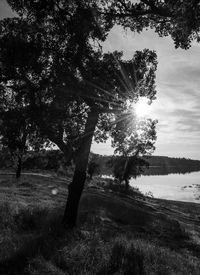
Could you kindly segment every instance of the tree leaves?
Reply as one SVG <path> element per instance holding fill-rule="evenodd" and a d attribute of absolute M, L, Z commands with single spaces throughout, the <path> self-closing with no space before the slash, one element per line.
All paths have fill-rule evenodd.
<path fill-rule="evenodd" d="M 50 140 L 58 145 L 60 149 L 67 152 L 72 151 L 76 152 L 80 146 L 82 138 L 85 134 L 85 127 L 89 112 L 97 113 L 98 121 L 94 135 L 95 141 L 104 142 L 110 134 L 114 137 L 114 132 L 122 130 L 130 137 L 131 131 L 135 132 L 135 128 L 130 128 L 127 123 L 123 122 L 114 126 L 114 118 L 126 114 L 128 106 L 127 102 L 136 102 L 139 96 L 146 96 L 152 101 L 155 97 L 156 92 L 155 85 L 155 73 L 157 65 L 155 52 L 147 50 L 136 52 L 131 60 L 123 60 L 123 52 L 116 52 L 103 54 L 99 43 L 97 47 L 93 47 L 93 42 L 103 42 L 112 24 L 100 13 L 105 7 L 94 1 L 55 1 L 51 0 L 25 1 L 10 1 L 9 2 L 13 9 L 19 14 L 19 18 L 9 19 L 1 21 L 0 49 L 2 53 L 0 57 L 2 65 L 1 81 L 2 103 L 1 110 L 17 110 L 19 104 L 24 112 L 25 117 L 37 129 L 36 134 L 43 139 Z M 129 4 L 129 10 L 134 6 Z M 12 103 L 8 97 L 12 98 Z"/>
<path fill-rule="evenodd" d="M 130 1 L 124 0 L 118 1 L 108 1 L 111 3 L 104 9 L 103 15 L 114 23 L 120 24 L 125 28 L 129 28 L 133 31 L 140 33 L 143 29 L 152 28 L 161 36 L 165 36 L 170 35 L 174 41 L 175 46 L 176 48 L 180 47 L 184 49 L 188 49 L 190 47 L 193 40 L 199 41 L 200 21 L 200 8 L 199 1 L 189 0 L 180 0 L 176 1 L 172 0 L 158 1 L 160 0 L 153 1 L 141 0 L 134 3 L 130 4 Z"/>

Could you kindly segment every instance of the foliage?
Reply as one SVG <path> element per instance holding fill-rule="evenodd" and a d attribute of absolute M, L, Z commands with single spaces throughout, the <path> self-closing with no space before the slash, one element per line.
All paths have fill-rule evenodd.
<path fill-rule="evenodd" d="M 26 119 L 18 111 L 10 112 L 6 111 L 8 112 L 1 112 L 0 131 L 0 140 L 2 147 L 2 149 L 6 149 L 10 153 L 14 161 L 18 160 L 17 161 L 19 169 L 16 170 L 21 172 L 21 162 L 21 161 L 24 154 L 27 149 L 27 144 L 28 128 L 26 123 Z M 20 177 L 20 172 L 19 175 Z"/>
<path fill-rule="evenodd" d="M 12 102 L 11 106 L 7 110 L 7 107 L 1 105 L 0 112 L 1 116 L 0 125 L 0 141 L 4 155 L 6 152 L 12 158 L 12 162 L 14 162 L 16 168 L 17 174 L 16 172 L 17 177 L 20 177 L 21 171 L 22 161 L 26 154 L 29 148 L 31 147 L 37 150 L 43 146 L 43 140 L 39 137 L 37 137 L 37 133 L 35 128 L 30 120 L 27 116 L 26 112 L 21 108 L 17 102 Z"/>
<path fill-rule="evenodd" d="M 64 156 L 62 152 L 58 150 L 43 150 L 45 151 L 35 152 L 33 151 L 29 152 L 24 162 L 24 168 L 31 170 L 32 169 L 48 170 L 52 170 L 57 171 L 61 165 L 62 166 L 68 167 L 66 166 L 70 165 L 66 163 Z"/>
<path fill-rule="evenodd" d="M 6 147 L 10 149 L 11 154 L 13 154 L 17 151 L 23 152 L 26 148 L 26 127 L 25 118 L 21 117 L 19 112 L 6 112 L 2 114 L 1 115 L 1 125 L 0 129 L 1 139 L 1 143 L 6 149 Z"/>
<path fill-rule="evenodd" d="M 156 140 L 156 131 L 155 129 L 157 121 L 153 121 L 150 119 L 145 120 L 141 120 L 134 122 L 134 120 L 129 118 L 123 119 L 116 122 L 116 126 L 112 132 L 112 138 L 113 136 L 112 145 L 115 149 L 116 147 L 115 152 L 127 157 L 130 156 L 146 156 L 151 154 L 155 149 L 154 145 Z"/>
<path fill-rule="evenodd" d="M 81 34 L 80 29 L 77 33 L 84 43 L 87 35 L 86 30 L 87 18 L 90 18 L 90 27 L 92 24 L 93 30 L 90 34 L 92 38 L 96 38 L 100 40 L 104 40 L 108 32 L 114 24 L 120 24 L 124 27 L 140 33 L 143 29 L 152 28 L 161 36 L 165 36 L 170 35 L 174 41 L 176 47 L 181 47 L 186 49 L 190 47 L 193 40 L 199 41 L 199 19 L 200 7 L 198 1 L 188 0 L 180 0 L 176 1 L 170 0 L 156 1 L 148 0 L 142 0 L 136 1 L 124 0 L 114 1 L 116 0 L 84 1 L 86 5 L 81 5 L 81 1 L 74 2 L 69 8 L 69 2 L 64 3 L 63 1 L 56 3 L 52 0 L 46 1 L 39 0 L 33 4 L 31 1 L 24 2 L 21 0 L 20 1 L 8 0 L 8 2 L 15 11 L 20 15 L 27 14 L 31 20 L 37 18 L 42 24 L 46 17 L 48 13 L 51 19 L 55 17 L 55 24 L 57 29 L 62 26 L 63 33 L 65 27 L 59 23 L 61 21 L 70 23 L 68 28 L 74 27 L 74 21 L 70 21 L 70 15 L 75 9 L 77 4 L 80 4 L 79 9 L 83 8 L 81 14 L 75 18 L 79 24 L 80 20 L 83 31 Z M 81 21 L 81 16 L 86 18 Z"/>
<path fill-rule="evenodd" d="M 41 135 L 56 143 L 61 150 L 71 154 L 74 150 L 78 150 L 84 135 L 84 129 L 88 114 L 92 110 L 99 116 L 95 136 L 95 141 L 104 141 L 108 136 L 109 122 L 112 117 L 111 113 L 124 113 L 127 107 L 125 103 L 128 99 L 132 101 L 137 99 L 140 95 L 153 99 L 155 95 L 155 87 L 154 82 L 156 66 L 156 56 L 154 52 L 147 50 L 135 54 L 132 60 L 128 61 L 122 60 L 122 53 L 116 52 L 102 55 L 100 47 L 94 48 L 89 41 L 104 40 L 109 29 L 109 24 L 93 12 L 94 7 L 98 11 L 95 1 L 85 1 L 84 4 L 78 1 L 62 3 L 57 7 L 52 0 L 47 3 L 38 0 L 37 3 L 9 1 L 10 5 L 23 17 L 1 20 L 1 27 L 1 80 L 2 102 L 3 108 L 12 108 L 8 100 L 8 94 L 12 94 L 12 99 L 15 103 L 22 102 L 23 111 L 39 129 Z"/>
<path fill-rule="evenodd" d="M 120 182 L 124 181 L 122 180 L 129 181 L 131 177 L 135 178 L 139 176 L 144 172 L 145 168 L 147 168 L 149 167 L 149 163 L 143 159 L 138 157 L 132 156 L 132 157 L 125 158 L 127 157 L 122 157 L 115 159 L 114 163 L 113 164 L 113 173 L 114 177 L 120 181 Z"/>
<path fill-rule="evenodd" d="M 0 80 L 1 85 L 0 108 L 3 112 L 10 112 L 16 109 L 19 103 L 22 112 L 34 128 L 36 135 L 44 141 L 56 144 L 63 153 L 67 162 L 73 158 L 76 166 L 73 180 L 70 186 L 67 207 L 65 212 L 64 219 L 74 226 L 80 197 L 84 186 L 91 144 L 93 139 L 98 142 L 105 141 L 109 136 L 115 127 L 115 116 L 127 113 L 129 104 L 137 101 L 140 96 L 145 96 L 151 100 L 155 99 L 155 73 L 157 65 L 155 52 L 147 49 L 136 52 L 130 61 L 123 60 L 123 52 L 103 53 L 100 43 L 105 40 L 112 23 L 105 19 L 100 13 L 102 6 L 100 2 L 92 1 L 62 1 L 56 2 L 52 0 L 46 1 L 42 0 L 36 1 L 18 1 L 8 0 L 11 7 L 18 13 L 19 17 L 1 20 L 0 25 L 0 49 L 1 53 L 0 60 L 1 65 Z"/>
<path fill-rule="evenodd" d="M 191 42 L 195 40 L 195 41 L 199 42 L 200 38 L 199 34 L 200 26 L 199 16 L 200 10 L 199 2 L 191 0 L 177 0 L 179 1 L 167 0 L 162 1 L 156 0 L 142 0 L 136 1 L 124 0 L 116 1 L 112 0 L 108 2 L 104 0 L 102 1 L 106 7 L 102 13 L 108 21 L 114 24 L 120 24 L 125 28 L 129 28 L 133 31 L 140 32 L 144 29 L 150 28 L 155 29 L 155 31 L 161 37 L 170 35 L 174 41 L 176 48 L 180 47 L 186 49 L 187 49 L 191 46 Z"/>
<path fill-rule="evenodd" d="M 16 103 L 20 102 L 23 110 L 37 126 L 41 136 L 57 144 L 63 152 L 67 153 L 70 158 L 74 152 L 78 151 L 84 135 L 84 129 L 88 114 L 93 108 L 98 115 L 98 122 L 95 133 L 95 140 L 104 142 L 108 136 L 110 123 L 113 119 L 112 113 L 119 113 L 118 118 L 122 113 L 126 116 L 128 110 L 124 103 L 127 99 L 134 101 L 139 95 L 146 96 L 153 100 L 155 96 L 154 78 L 155 66 L 155 54 L 149 51 L 137 52 L 133 60 L 125 62 L 121 58 L 121 53 L 108 54 L 102 55 L 100 42 L 105 40 L 108 33 L 112 26 L 117 23 L 134 31 L 141 32 L 144 28 L 151 27 L 161 36 L 171 35 L 175 42 L 176 47 L 188 48 L 193 40 L 199 40 L 199 21 L 198 17 L 199 9 L 198 3 L 193 1 L 151 1 L 141 0 L 134 3 L 128 0 L 112 1 L 78 1 L 56 2 L 52 0 L 48 1 L 26 2 L 9 0 L 8 2 L 18 14 L 18 18 L 1 20 L 1 41 L 0 45 L 1 51 L 1 104 L 4 108 L 10 108 L 10 102 L 9 95 L 12 95 L 12 100 Z M 131 142 L 135 147 L 135 140 L 141 138 L 137 136 Z M 127 94 L 127 89 L 132 92 Z M 114 133 L 119 129 L 115 128 Z M 117 145 L 115 140 L 113 145 Z M 146 64 L 150 63 L 150 67 Z"/>
<path fill-rule="evenodd" d="M 183 173 L 183 174 L 192 172 L 196 171 L 200 171 L 200 162 L 199 160 L 195 160 L 183 158 L 174 158 L 163 156 L 144 156 L 143 159 L 147 161 L 149 164 L 149 168 L 144 170 L 144 174 L 147 175 L 166 175 L 172 173 Z M 106 156 L 96 155 L 95 158 L 97 163 L 99 164 L 102 176 L 103 175 L 112 175 L 113 171 L 113 167 L 118 160 L 118 159 L 123 157 L 117 155 L 113 156 Z"/>

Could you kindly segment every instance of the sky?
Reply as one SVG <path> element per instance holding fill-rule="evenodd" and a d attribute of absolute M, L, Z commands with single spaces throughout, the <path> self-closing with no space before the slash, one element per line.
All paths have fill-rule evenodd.
<path fill-rule="evenodd" d="M 135 50 L 141 50 L 145 48 L 157 51 L 158 66 L 156 74 L 157 98 L 149 108 L 148 117 L 158 119 L 156 149 L 153 155 L 162 155 L 176 157 L 183 157 L 187 158 L 200 159 L 200 81 L 200 66 L 199 62 L 200 54 L 200 44 L 194 42 L 189 50 L 175 49 L 173 42 L 171 37 L 160 37 L 152 30 L 143 31 L 143 33 L 139 34 L 129 31 L 125 31 L 119 26 L 115 26 L 110 33 L 104 45 L 104 51 L 123 50 L 125 59 L 130 59 L 133 55 Z M 93 144 L 92 151 L 103 154 L 109 154 L 114 151 L 110 148 L 110 140 L 107 144 Z"/>
<path fill-rule="evenodd" d="M 200 159 L 200 79 L 200 66 L 199 62 L 200 56 L 200 45 L 194 42 L 189 50 L 175 49 L 172 39 L 169 37 L 160 38 L 153 30 L 144 31 L 140 34 L 129 31 L 125 31 L 119 26 L 115 26 L 111 31 L 106 41 L 103 45 L 104 52 L 118 50 L 124 52 L 124 59 L 130 59 L 136 50 L 141 50 L 145 48 L 156 51 L 158 58 L 158 66 L 156 74 L 157 98 L 149 108 L 148 117 L 158 119 L 156 149 L 153 155 L 159 155 L 175 157 L 183 157 L 187 158 Z M 110 145 L 110 139 L 108 143 L 100 144 L 93 143 L 92 148 L 93 152 L 101 154 L 112 154 L 113 150 Z M 0 0 L 0 18 L 14 16 L 5 0 Z"/>

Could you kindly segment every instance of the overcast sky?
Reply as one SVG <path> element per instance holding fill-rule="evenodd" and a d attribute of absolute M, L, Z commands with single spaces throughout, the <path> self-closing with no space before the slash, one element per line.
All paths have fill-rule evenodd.
<path fill-rule="evenodd" d="M 151 106 L 151 110 L 148 115 L 152 118 L 158 119 L 156 148 L 155 155 L 162 155 L 200 159 L 200 87 L 200 44 L 193 43 L 192 47 L 188 50 L 175 49 L 172 41 L 170 37 L 160 38 L 152 31 L 145 31 L 141 34 L 137 34 L 129 31 L 124 32 L 121 27 L 117 26 L 112 29 L 104 46 L 104 51 L 123 50 L 125 59 L 130 59 L 133 55 L 135 50 L 140 50 L 147 48 L 157 51 L 158 59 L 158 67 L 156 75 L 157 93 L 157 98 Z M 92 151 L 102 154 L 112 154 L 113 151 L 108 142 L 105 144 L 93 144 Z M 12 16 L 12 12 L 4 0 L 0 0 L 0 18 L 9 16 Z"/>

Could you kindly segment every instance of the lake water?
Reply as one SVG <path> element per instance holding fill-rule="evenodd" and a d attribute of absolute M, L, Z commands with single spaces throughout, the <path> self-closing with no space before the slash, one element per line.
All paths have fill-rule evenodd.
<path fill-rule="evenodd" d="M 174 174 L 154 176 L 142 176 L 136 179 L 131 179 L 130 183 L 133 187 L 137 187 L 141 192 L 145 194 L 149 192 L 153 193 L 153 197 L 158 198 L 183 201 L 200 203 L 200 171 L 198 172 L 194 172 L 186 174 Z"/>

